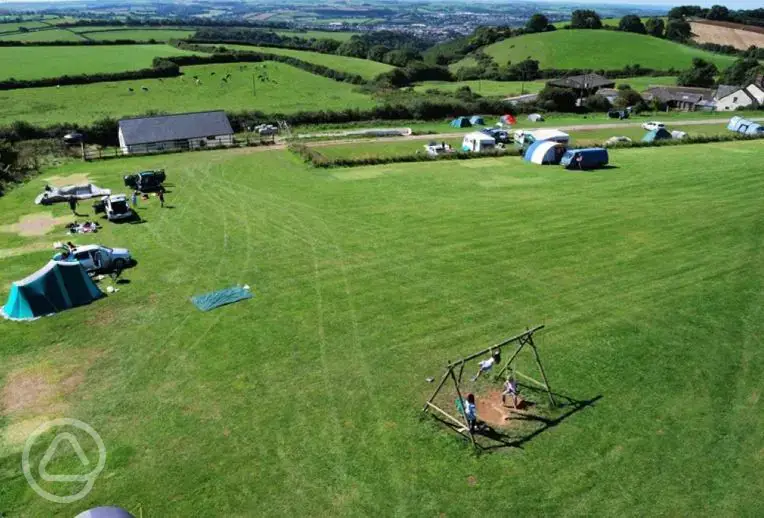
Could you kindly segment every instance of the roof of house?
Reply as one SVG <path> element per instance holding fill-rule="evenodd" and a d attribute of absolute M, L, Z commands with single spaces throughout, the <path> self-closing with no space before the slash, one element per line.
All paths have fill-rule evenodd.
<path fill-rule="evenodd" d="M 504 101 L 512 103 L 526 103 L 536 101 L 538 97 L 538 94 L 525 94 L 523 95 L 505 98 Z"/>
<path fill-rule="evenodd" d="M 602 88 L 597 91 L 597 94 L 602 96 L 609 97 L 614 97 L 618 95 L 618 90 L 617 90 L 613 88 Z"/>
<path fill-rule="evenodd" d="M 654 98 L 664 102 L 671 102 L 669 101 L 697 103 L 702 100 L 713 99 L 714 91 L 706 88 L 684 87 L 677 87 L 661 86 L 650 88 L 644 92 L 645 96 L 649 99 Z"/>
<path fill-rule="evenodd" d="M 119 127 L 122 133 L 125 145 L 131 145 L 206 137 L 211 136 L 230 135 L 234 133 L 229 121 L 224 111 L 215 111 L 188 113 L 160 116 L 123 119 L 119 121 Z"/>
<path fill-rule="evenodd" d="M 721 99 L 727 96 L 740 89 L 742 87 L 731 85 L 719 85 L 715 94 L 715 99 Z"/>
<path fill-rule="evenodd" d="M 560 87 L 579 89 L 589 89 L 605 87 L 615 87 L 615 81 L 599 75 L 591 73 L 582 75 L 568 77 L 559 79 L 555 79 L 548 81 L 548 85 Z"/>

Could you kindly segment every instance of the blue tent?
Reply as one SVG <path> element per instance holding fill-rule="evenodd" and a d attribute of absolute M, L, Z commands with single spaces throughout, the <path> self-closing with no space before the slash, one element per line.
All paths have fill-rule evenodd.
<path fill-rule="evenodd" d="M 452 127 L 459 128 L 471 127 L 472 124 L 471 124 L 470 120 L 466 117 L 459 117 L 455 119 L 450 123 L 451 128 Z"/>
<path fill-rule="evenodd" d="M 660 140 L 668 139 L 669 140 L 673 138 L 670 132 L 663 128 L 660 128 L 655 130 L 649 131 L 642 139 L 643 142 L 654 142 Z"/>
<path fill-rule="evenodd" d="M 485 125 L 485 122 L 482 116 L 475 115 L 470 118 L 470 123 L 473 125 Z"/>
<path fill-rule="evenodd" d="M 558 164 L 566 150 L 565 145 L 552 141 L 536 141 L 530 145 L 525 153 L 524 158 L 527 161 L 541 165 L 554 164 Z"/>
<path fill-rule="evenodd" d="M 77 262 L 50 261 L 45 267 L 26 278 L 13 283 L 7 302 L 0 312 L 5 318 L 13 320 L 29 320 L 59 312 L 63 310 L 87 304 L 104 295 L 90 278 L 82 266 Z"/>
<path fill-rule="evenodd" d="M 727 127 L 727 129 L 741 134 L 756 135 L 764 133 L 764 127 L 759 124 L 741 117 L 737 116 L 732 117 Z"/>

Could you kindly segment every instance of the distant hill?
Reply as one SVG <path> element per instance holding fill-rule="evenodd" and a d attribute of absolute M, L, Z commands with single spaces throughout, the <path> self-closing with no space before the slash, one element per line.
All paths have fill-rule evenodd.
<path fill-rule="evenodd" d="M 743 25 L 727 22 L 697 21 L 693 20 L 691 23 L 692 33 L 695 35 L 693 39 L 699 43 L 712 43 L 722 45 L 729 45 L 741 50 L 746 50 L 751 46 L 756 46 L 760 48 L 764 48 L 764 28 L 760 27 Z"/>
<path fill-rule="evenodd" d="M 716 54 L 654 37 L 623 32 L 602 30 L 559 30 L 552 32 L 532 34 L 507 39 L 483 48 L 484 52 L 494 58 L 497 63 L 504 65 L 509 61 L 518 62 L 530 57 L 539 61 L 541 68 L 571 69 L 576 68 L 603 69 L 620 69 L 628 65 L 638 64 L 643 67 L 664 70 L 672 68 L 683 69 L 690 67 L 693 58 L 698 57 L 711 61 L 721 68 L 725 68 L 734 62 L 734 57 Z M 464 66 L 473 66 L 476 62 L 468 55 L 464 60 L 450 66 L 455 71 Z"/>

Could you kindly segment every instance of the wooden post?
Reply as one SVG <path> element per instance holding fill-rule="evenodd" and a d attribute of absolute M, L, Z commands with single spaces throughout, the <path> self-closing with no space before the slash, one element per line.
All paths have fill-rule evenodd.
<path fill-rule="evenodd" d="M 536 362 L 542 375 L 543 381 L 546 386 L 547 392 L 552 406 L 556 407 L 557 405 L 553 395 L 549 384 L 535 344 L 531 336 L 529 339 L 529 344 L 532 348 Z"/>
<path fill-rule="evenodd" d="M 508 369 L 514 360 L 519 354 L 527 342 L 521 341 L 518 346 L 514 353 L 506 363 L 502 369 L 497 373 L 495 377 L 498 378 Z"/>
<path fill-rule="evenodd" d="M 464 367 L 465 363 L 461 363 L 459 371 L 458 380 L 459 383 L 461 383 Z"/>
<path fill-rule="evenodd" d="M 464 418 L 470 437 L 473 446 L 476 446 L 474 435 L 469 425 L 469 421 L 467 418 L 464 406 L 466 402 L 464 398 L 462 397 L 457 380 L 453 373 L 453 370 L 449 369 L 449 372 L 454 382 L 457 395 L 462 403 L 462 417 Z"/>

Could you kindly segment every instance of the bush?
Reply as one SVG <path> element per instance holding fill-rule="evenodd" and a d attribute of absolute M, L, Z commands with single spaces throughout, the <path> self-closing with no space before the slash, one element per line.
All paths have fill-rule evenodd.
<path fill-rule="evenodd" d="M 595 112 L 606 112 L 610 110 L 612 106 L 609 100 L 603 96 L 595 94 L 588 97 L 583 101 L 583 106 L 590 111 Z"/>

